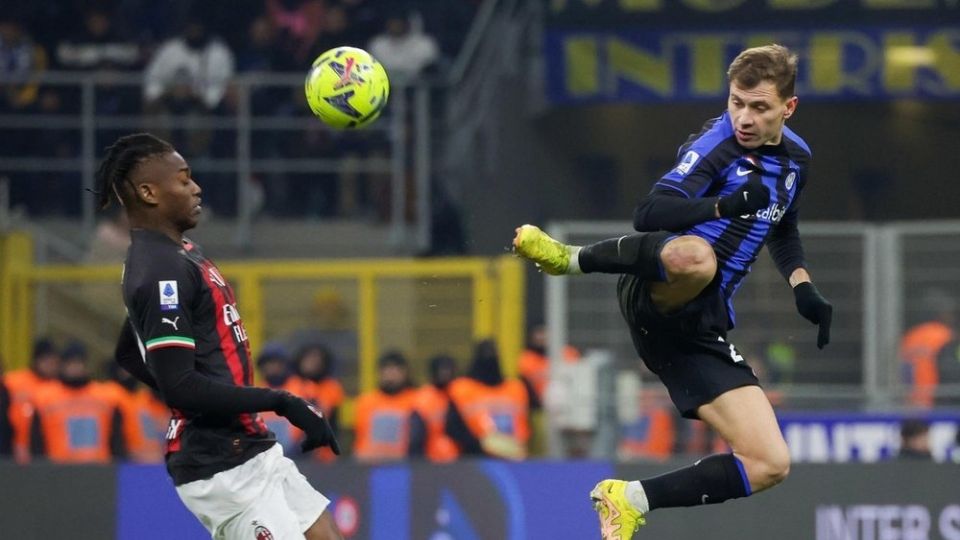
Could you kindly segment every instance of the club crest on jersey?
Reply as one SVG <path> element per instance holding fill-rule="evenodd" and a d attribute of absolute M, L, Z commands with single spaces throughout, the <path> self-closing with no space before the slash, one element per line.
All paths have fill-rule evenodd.
<path fill-rule="evenodd" d="M 791 171 L 787 176 L 785 180 L 785 187 L 788 191 L 793 188 L 796 178 L 796 172 Z"/>
<path fill-rule="evenodd" d="M 269 530 L 269 529 L 255 521 L 252 523 L 255 527 L 254 532 L 254 540 L 274 540 L 275 537 L 273 535 Z"/>
<path fill-rule="evenodd" d="M 160 309 L 166 311 L 178 309 L 179 305 L 178 287 L 176 280 L 163 280 L 158 282 L 160 302 Z"/>
<path fill-rule="evenodd" d="M 686 152 L 680 162 L 675 169 L 676 172 L 681 175 L 685 175 L 689 173 L 700 158 L 700 155 L 696 152 L 692 150 Z"/>

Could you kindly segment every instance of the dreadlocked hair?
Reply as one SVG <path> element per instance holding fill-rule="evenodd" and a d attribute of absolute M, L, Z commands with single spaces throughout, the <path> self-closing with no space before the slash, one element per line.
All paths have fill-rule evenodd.
<path fill-rule="evenodd" d="M 114 198 L 121 204 L 120 198 L 122 193 L 126 188 L 125 183 L 132 189 L 133 183 L 129 176 L 139 164 L 151 157 L 169 153 L 174 151 L 173 147 L 166 141 L 147 133 L 137 133 L 121 137 L 110 146 L 106 148 L 106 155 L 100 163 L 95 175 L 95 188 L 94 193 L 97 197 L 98 208 L 102 210 L 108 207 Z"/>

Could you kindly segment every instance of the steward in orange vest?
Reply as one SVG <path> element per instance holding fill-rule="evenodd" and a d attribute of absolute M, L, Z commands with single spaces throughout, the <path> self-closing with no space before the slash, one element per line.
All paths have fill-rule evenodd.
<path fill-rule="evenodd" d="M 384 355 L 379 361 L 379 388 L 362 394 L 357 398 L 355 414 L 355 432 L 354 453 L 360 461 L 383 461 L 400 460 L 412 456 L 423 455 L 425 432 L 424 423 L 414 406 L 416 393 L 410 380 L 407 360 L 400 353 L 392 352 Z"/>
<path fill-rule="evenodd" d="M 44 456 L 56 463 L 109 463 L 113 458 L 124 459 L 127 454 L 122 431 L 122 417 L 116 393 L 90 381 L 85 348 L 79 344 L 73 344 L 65 350 L 61 366 L 60 383 L 48 385 L 38 392 L 34 399 L 35 412 L 32 419 L 31 438 L 31 451 L 36 456 Z"/>
<path fill-rule="evenodd" d="M 905 382 L 911 385 L 912 389 L 909 399 L 912 405 L 927 407 L 933 406 L 937 388 L 940 383 L 940 373 L 938 361 L 944 347 L 954 339 L 955 334 L 952 328 L 943 322 L 939 321 L 928 321 L 914 326 L 907 330 L 901 340 L 900 347 L 900 356 L 904 368 Z"/>
<path fill-rule="evenodd" d="M 336 359 L 329 348 L 321 344 L 307 344 L 297 352 L 295 364 L 296 372 L 303 386 L 301 392 L 296 394 L 310 402 L 320 409 L 328 421 L 335 435 L 339 433 L 339 410 L 345 399 L 345 393 L 339 381 L 332 376 L 336 365 Z M 314 457 L 322 461 L 332 461 L 336 457 L 329 448 L 324 447 L 313 453 Z"/>
<path fill-rule="evenodd" d="M 425 451 L 427 458 L 435 462 L 451 462 L 459 456 L 460 452 L 456 442 L 448 436 L 445 430 L 446 419 L 449 411 L 450 398 L 448 392 L 449 384 L 455 379 L 457 367 L 454 359 L 445 355 L 438 355 L 431 359 L 429 363 L 431 382 L 422 386 L 416 390 L 415 403 L 415 409 L 423 420 L 426 432 Z"/>
<path fill-rule="evenodd" d="M 110 379 L 105 381 L 91 383 L 100 386 L 104 394 L 112 397 L 118 402 L 123 422 L 122 431 L 125 446 L 131 460 L 141 463 L 158 463 L 162 461 L 165 449 L 163 438 L 170 415 L 168 408 L 148 390 L 138 391 L 139 381 L 112 359 L 106 364 Z M 158 428 L 156 422 L 163 422 Z"/>
<path fill-rule="evenodd" d="M 60 367 L 60 356 L 53 343 L 48 339 L 43 338 L 35 341 L 30 368 L 13 371 L 3 377 L 10 396 L 9 418 L 13 431 L 13 453 L 16 460 L 22 463 L 29 461 L 30 453 L 30 433 L 34 410 L 33 399 L 40 389 L 57 381 Z"/>
<path fill-rule="evenodd" d="M 482 454 L 517 460 L 526 457 L 526 445 L 530 436 L 528 395 L 523 383 L 518 380 L 504 380 L 500 367 L 499 355 L 494 340 L 484 340 L 475 347 L 474 358 L 468 375 L 451 382 L 449 391 L 453 409 L 446 426 L 447 433 L 457 442 L 464 454 Z"/>
<path fill-rule="evenodd" d="M 293 374 L 286 351 L 282 346 L 274 344 L 267 344 L 257 359 L 257 366 L 260 372 L 261 378 L 267 387 L 286 391 L 305 399 L 310 399 L 306 381 Z M 285 455 L 300 455 L 299 445 L 303 438 L 303 432 L 273 411 L 264 411 L 259 413 L 269 430 L 275 434 L 278 443 L 282 446 Z"/>
<path fill-rule="evenodd" d="M 546 328 L 541 324 L 530 327 L 527 345 L 518 360 L 518 366 L 520 378 L 528 389 L 530 410 L 538 410 L 542 408 L 544 393 L 549 382 L 550 370 L 550 362 L 546 352 L 547 344 Z M 568 362 L 574 362 L 580 359 L 580 353 L 574 346 L 566 345 L 563 349 L 563 359 Z"/>

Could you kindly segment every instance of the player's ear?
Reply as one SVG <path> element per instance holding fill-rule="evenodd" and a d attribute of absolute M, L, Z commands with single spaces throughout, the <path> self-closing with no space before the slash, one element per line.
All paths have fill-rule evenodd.
<path fill-rule="evenodd" d="M 137 184 L 135 188 L 137 198 L 149 206 L 154 206 L 158 204 L 158 191 L 155 184 L 148 182 L 142 182 Z"/>
<path fill-rule="evenodd" d="M 798 96 L 794 96 L 786 101 L 783 116 L 784 120 L 789 119 L 795 111 L 798 103 Z"/>

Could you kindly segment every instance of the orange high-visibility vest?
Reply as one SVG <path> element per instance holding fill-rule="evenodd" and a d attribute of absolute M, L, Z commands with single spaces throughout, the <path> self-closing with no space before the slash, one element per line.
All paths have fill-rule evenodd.
<path fill-rule="evenodd" d="M 61 463 L 108 463 L 111 459 L 110 439 L 113 427 L 113 418 L 119 404 L 112 392 L 104 390 L 100 385 L 89 384 L 81 388 L 70 388 L 60 384 L 45 386 L 33 399 L 45 444 L 45 454 L 51 461 Z"/>
<path fill-rule="evenodd" d="M 901 341 L 900 352 L 901 359 L 910 371 L 913 388 L 910 397 L 910 402 L 916 405 L 929 407 L 933 405 L 936 388 L 939 383 L 939 374 L 937 366 L 937 358 L 942 348 L 953 339 L 954 333 L 949 327 L 940 322 L 932 321 L 919 324 L 909 329 L 904 335 Z"/>
<path fill-rule="evenodd" d="M 431 384 L 426 384 L 416 390 L 414 407 L 423 419 L 426 427 L 426 456 L 431 460 L 437 462 L 449 462 L 455 460 L 460 454 L 459 446 L 446 434 L 445 425 L 450 399 L 446 392 Z"/>
<path fill-rule="evenodd" d="M 478 440 L 495 432 L 513 437 L 522 444 L 526 444 L 530 436 L 529 419 L 528 421 L 529 407 L 527 393 L 522 383 L 518 380 L 507 380 L 496 386 L 488 386 L 469 378 L 459 378 L 450 383 L 449 392 L 451 399 L 456 405 L 467 426 Z"/>
<path fill-rule="evenodd" d="M 519 361 L 519 372 L 520 376 L 529 382 L 541 403 L 543 402 L 545 389 L 549 381 L 550 363 L 547 357 L 533 350 L 527 349 L 522 352 Z M 566 362 L 576 362 L 580 357 L 580 353 L 574 346 L 566 345 L 563 350 L 563 357 Z"/>
<path fill-rule="evenodd" d="M 40 378 L 32 369 L 27 368 L 9 372 L 3 377 L 11 398 L 9 417 L 13 430 L 13 450 L 15 459 L 19 462 L 24 463 L 30 460 L 30 432 L 34 411 L 33 400 L 38 391 L 47 386 L 57 384 L 57 381 Z"/>
<path fill-rule="evenodd" d="M 415 393 L 411 390 L 406 390 L 394 395 L 388 395 L 377 389 L 363 394 L 357 398 L 355 413 L 355 441 L 354 452 L 358 459 L 376 461 L 405 459 L 408 455 L 410 440 L 410 418 L 414 408 L 414 399 Z"/>
<path fill-rule="evenodd" d="M 656 403 L 652 400 L 643 400 L 642 411 L 636 422 L 624 427 L 618 449 L 621 458 L 643 458 L 668 459 L 672 454 L 676 438 L 675 418 L 672 410 L 663 404 Z"/>
<path fill-rule="evenodd" d="M 341 406 L 345 398 L 345 394 L 342 386 L 337 380 L 330 378 L 326 378 L 319 382 L 315 382 L 307 380 L 303 380 L 305 398 L 312 402 L 328 417 L 331 415 L 333 410 Z M 328 448 L 324 447 L 317 450 L 312 453 L 313 457 L 318 460 L 326 462 L 333 461 L 337 456 Z"/>

